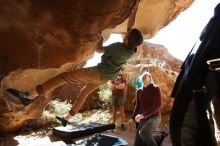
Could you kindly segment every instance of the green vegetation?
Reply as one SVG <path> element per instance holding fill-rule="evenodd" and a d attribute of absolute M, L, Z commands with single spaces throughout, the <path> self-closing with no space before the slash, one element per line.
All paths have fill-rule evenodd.
<path fill-rule="evenodd" d="M 55 100 L 50 101 L 46 108 L 46 110 L 50 113 L 51 113 L 55 115 L 62 116 L 67 114 L 71 108 L 72 105 L 67 101 L 62 102 L 57 99 Z"/>
<path fill-rule="evenodd" d="M 100 100 L 104 102 L 110 102 L 111 97 L 112 93 L 109 87 L 108 83 L 104 83 L 106 84 L 101 85 L 99 89 L 99 92 L 98 92 Z"/>

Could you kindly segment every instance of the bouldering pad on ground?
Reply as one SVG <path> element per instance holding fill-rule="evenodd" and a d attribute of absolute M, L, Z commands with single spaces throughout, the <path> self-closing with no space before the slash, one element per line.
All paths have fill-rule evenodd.
<path fill-rule="evenodd" d="M 98 146 L 126 146 L 128 143 L 123 139 L 119 137 L 114 136 L 105 134 L 95 134 L 82 140 L 77 141 L 75 145 L 91 146 L 95 145 Z"/>
<path fill-rule="evenodd" d="M 68 138 L 78 138 L 101 132 L 113 129 L 115 129 L 115 124 L 107 124 L 91 123 L 87 123 L 89 124 L 72 125 L 68 125 L 65 127 L 62 126 L 56 127 L 53 128 L 53 134 L 54 134 L 61 137 Z"/>

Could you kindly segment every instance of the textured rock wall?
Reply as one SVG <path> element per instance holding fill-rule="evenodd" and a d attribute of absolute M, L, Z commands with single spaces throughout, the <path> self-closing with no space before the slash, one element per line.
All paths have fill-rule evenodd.
<path fill-rule="evenodd" d="M 24 0 L 20 1 L 6 0 L 8 1 L 0 0 L 0 66 L 4 69 L 0 71 L 2 77 L 12 71 L 19 68 L 25 69 L 28 68 L 46 68 L 59 67 L 66 63 L 70 63 L 79 64 L 88 60 L 94 52 L 100 40 L 100 34 L 106 32 L 108 34 L 113 31 L 122 33 L 126 31 L 126 27 L 128 18 L 136 1 L 137 0 L 113 0 L 109 1 L 105 0 L 95 0 L 91 1 L 87 0 L 73 0 L 75 1 L 65 0 L 61 1 L 57 0 Z M 168 0 L 164 1 L 152 0 L 141 0 L 138 9 L 134 26 L 138 28 L 142 31 L 146 38 L 149 38 L 156 34 L 159 30 L 170 22 L 183 10 L 190 6 L 193 0 Z"/>
<path fill-rule="evenodd" d="M 116 0 L 118 1 L 96 0 L 91 1 L 85 0 L 73 0 L 75 1 L 65 0 L 61 1 L 57 0 L 27 0 L 19 1 L 7 0 L 9 1 L 0 0 L 0 37 L 1 41 L 0 46 L 0 50 L 1 58 L 6 58 L 8 69 L 9 72 L 18 68 L 45 68 L 58 67 L 66 63 L 73 62 L 77 64 L 84 62 L 90 58 L 94 51 L 100 39 L 101 31 L 107 28 L 112 28 L 121 23 L 127 18 L 133 7 L 135 0 Z"/>
<path fill-rule="evenodd" d="M 91 58 L 97 47 L 102 43 L 100 35 L 108 36 L 111 31 L 123 33 L 127 30 L 127 21 L 137 0 L 48 0 L 0 0 L 0 72 L 1 86 L 0 129 L 1 133 L 16 131 L 29 120 L 35 118 L 41 113 L 43 109 L 51 99 L 50 96 L 38 99 L 31 105 L 21 110 L 11 109 L 6 102 L 9 97 L 3 93 L 4 89 L 10 87 L 14 87 L 18 89 L 25 90 L 29 89 L 45 81 L 61 72 L 83 67 L 86 61 Z M 168 24 L 182 11 L 189 7 L 193 0 L 141 0 L 138 9 L 134 26 L 142 31 L 146 39 L 154 36 L 160 29 Z"/>

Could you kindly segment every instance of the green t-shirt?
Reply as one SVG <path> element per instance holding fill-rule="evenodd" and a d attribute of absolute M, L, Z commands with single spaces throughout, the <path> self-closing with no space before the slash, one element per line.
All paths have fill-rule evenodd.
<path fill-rule="evenodd" d="M 101 75 L 105 80 L 111 80 L 115 78 L 119 72 L 121 68 L 134 53 L 136 52 L 137 48 L 131 48 L 125 44 L 123 43 L 117 42 L 119 43 L 114 43 L 104 47 L 104 53 L 101 58 L 101 62 L 95 67 Z"/>

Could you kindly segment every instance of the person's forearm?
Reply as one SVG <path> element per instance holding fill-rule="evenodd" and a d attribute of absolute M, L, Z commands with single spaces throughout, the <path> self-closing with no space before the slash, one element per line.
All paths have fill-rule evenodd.
<path fill-rule="evenodd" d="M 116 85 L 115 86 L 116 89 L 124 89 L 125 88 L 125 84 L 123 82 L 122 84 Z"/>
<path fill-rule="evenodd" d="M 139 113 L 139 106 L 136 105 L 131 117 L 131 119 L 135 120 L 136 115 Z"/>
<path fill-rule="evenodd" d="M 98 44 L 97 45 L 96 52 L 100 53 L 104 53 L 103 43 L 103 39 L 102 35 L 98 36 L 100 37 L 99 40 Z"/>

